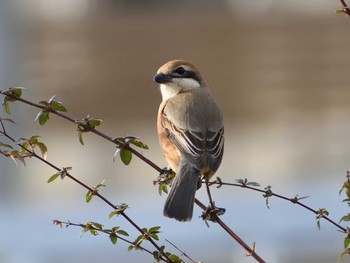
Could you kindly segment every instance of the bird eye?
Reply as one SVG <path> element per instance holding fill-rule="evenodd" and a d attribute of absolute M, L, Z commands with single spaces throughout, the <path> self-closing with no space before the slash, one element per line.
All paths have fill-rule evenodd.
<path fill-rule="evenodd" d="M 176 73 L 180 75 L 184 75 L 186 72 L 186 70 L 182 67 L 177 68 L 175 71 L 174 69 L 174 73 Z"/>

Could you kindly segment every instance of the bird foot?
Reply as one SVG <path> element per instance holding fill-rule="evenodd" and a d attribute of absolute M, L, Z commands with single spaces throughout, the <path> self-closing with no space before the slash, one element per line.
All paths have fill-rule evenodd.
<path fill-rule="evenodd" d="M 167 185 L 169 185 L 171 183 L 175 176 L 175 173 L 170 168 L 166 167 L 162 169 L 157 179 L 153 181 L 154 186 L 155 185 L 159 185 L 165 183 Z"/>
<path fill-rule="evenodd" d="M 224 208 L 217 207 L 215 206 L 215 202 L 212 203 L 214 204 L 208 206 L 205 211 L 204 210 L 201 216 L 203 220 L 208 221 L 216 222 L 217 221 L 217 217 L 223 215 L 226 211 L 226 209 Z"/>
<path fill-rule="evenodd" d="M 163 167 L 160 173 L 160 176 L 164 176 L 171 175 L 173 173 L 172 169 L 168 167 L 164 167 L 164 169 Z"/>

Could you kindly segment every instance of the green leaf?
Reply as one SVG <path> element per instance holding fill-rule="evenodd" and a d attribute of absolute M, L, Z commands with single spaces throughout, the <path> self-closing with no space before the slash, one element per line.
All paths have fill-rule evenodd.
<path fill-rule="evenodd" d="M 134 242 L 135 247 L 135 249 L 138 245 L 139 247 L 145 238 L 144 235 L 139 235 L 141 236 L 138 236 Z"/>
<path fill-rule="evenodd" d="M 91 222 L 91 224 L 97 228 L 97 229 L 102 230 L 103 229 L 103 225 L 96 222 Z"/>
<path fill-rule="evenodd" d="M 112 211 L 109 215 L 109 219 L 116 215 L 118 215 L 124 211 L 128 208 L 128 205 L 124 203 L 123 203 L 119 205 L 118 205 L 116 210 Z"/>
<path fill-rule="evenodd" d="M 92 118 L 88 120 L 88 124 L 94 127 L 99 126 L 101 124 L 102 120 L 103 119 L 98 119 Z"/>
<path fill-rule="evenodd" d="M 341 253 L 341 254 L 338 259 L 337 263 L 339 263 L 343 260 L 342 259 L 345 255 L 349 255 L 350 253 L 350 248 L 347 249 Z"/>
<path fill-rule="evenodd" d="M 131 140 L 128 142 L 136 146 L 137 147 L 148 150 L 149 148 L 146 144 L 140 141 L 140 140 L 136 138 Z"/>
<path fill-rule="evenodd" d="M 271 186 L 268 186 L 264 188 L 265 192 L 263 195 L 264 198 L 266 198 L 266 205 L 268 209 L 270 209 L 269 204 L 269 196 L 270 198 L 273 194 L 272 189 L 271 191 Z"/>
<path fill-rule="evenodd" d="M 156 227 L 151 227 L 148 232 L 152 234 L 153 233 L 159 233 L 159 231 L 158 230 L 162 227 L 158 226 L 154 226 Z"/>
<path fill-rule="evenodd" d="M 14 161 L 16 165 L 18 165 L 17 160 L 17 159 L 23 163 L 25 165 L 26 165 L 25 162 L 23 155 L 18 151 L 16 150 L 14 150 L 8 153 L 8 154 L 10 158 Z"/>
<path fill-rule="evenodd" d="M 97 236 L 98 235 L 98 231 L 95 229 L 92 228 L 89 230 L 92 235 Z"/>
<path fill-rule="evenodd" d="M 13 102 L 17 100 L 17 98 L 11 98 L 10 96 L 20 97 L 22 94 L 22 90 L 25 88 L 17 87 L 12 87 L 14 88 L 10 88 L 7 90 L 2 92 L 2 94 L 7 95 L 4 99 L 3 103 L 3 107 L 6 113 L 9 114 L 10 114 L 9 102 Z"/>
<path fill-rule="evenodd" d="M 60 175 L 59 171 L 58 173 L 56 173 L 49 178 L 47 182 L 47 183 L 51 183 L 52 182 L 60 176 Z"/>
<path fill-rule="evenodd" d="M 319 208 L 316 215 L 317 224 L 317 228 L 320 230 L 321 229 L 320 220 L 324 217 L 329 215 L 329 213 L 326 209 L 322 208 Z"/>
<path fill-rule="evenodd" d="M 145 236 L 143 235 L 139 235 L 135 240 L 132 245 L 131 244 L 128 248 L 128 251 L 130 251 L 134 249 L 137 250 L 141 249 L 140 246 L 143 240 L 145 240 Z M 144 230 L 146 229 L 147 231 L 147 228 L 143 228 L 142 230 L 143 232 L 148 233 Z"/>
<path fill-rule="evenodd" d="M 334 11 L 336 12 L 334 13 L 338 14 L 342 14 L 346 13 L 344 9 L 338 9 Z"/>
<path fill-rule="evenodd" d="M 181 263 L 182 261 L 179 257 L 173 254 L 169 254 L 168 256 L 169 258 L 172 262 L 173 263 Z"/>
<path fill-rule="evenodd" d="M 339 196 L 344 189 L 345 191 L 345 192 L 348 198 L 350 198 L 350 181 L 348 180 L 346 181 L 345 181 L 343 185 L 341 190 L 339 192 Z"/>
<path fill-rule="evenodd" d="M 113 244 L 116 244 L 117 243 L 117 239 L 118 239 L 116 235 L 112 233 L 112 234 L 109 235 L 110 239 Z"/>
<path fill-rule="evenodd" d="M 44 159 L 46 160 L 47 156 L 47 148 L 45 144 L 41 142 L 37 142 L 36 145 L 37 146 L 38 146 Z"/>
<path fill-rule="evenodd" d="M 16 124 L 12 119 L 6 118 L 1 118 L 0 116 L 0 120 L 3 121 L 12 122 L 10 123 Z"/>
<path fill-rule="evenodd" d="M 154 234 L 149 235 L 154 239 L 158 241 L 159 239 L 158 235 Z"/>
<path fill-rule="evenodd" d="M 49 118 L 49 112 L 45 110 L 43 110 L 39 112 L 36 117 L 34 121 L 37 121 L 38 120 L 40 125 L 44 125 L 47 121 Z"/>
<path fill-rule="evenodd" d="M 348 235 L 344 240 L 344 249 L 347 249 L 350 243 L 350 236 Z"/>
<path fill-rule="evenodd" d="M 112 211 L 109 215 L 109 219 L 110 219 L 114 216 L 119 214 L 118 211 Z"/>
<path fill-rule="evenodd" d="M 13 149 L 14 148 L 10 145 L 3 143 L 0 141 L 0 147 L 5 147 Z"/>
<path fill-rule="evenodd" d="M 54 100 L 50 102 L 50 105 L 51 109 L 61 112 L 66 112 L 67 110 L 63 105 L 61 102 L 57 101 L 54 101 Z"/>
<path fill-rule="evenodd" d="M 26 89 L 22 87 L 14 87 L 9 89 L 13 95 L 18 96 L 16 97 L 21 97 L 22 93 L 23 92 L 21 91 Z"/>
<path fill-rule="evenodd" d="M 9 100 L 6 96 L 3 103 L 3 105 L 4 109 L 7 114 L 8 114 L 12 113 L 10 112 L 9 103 L 8 104 Z"/>
<path fill-rule="evenodd" d="M 121 137 L 116 137 L 118 138 L 113 138 L 113 141 L 115 141 L 119 142 L 123 144 L 125 143 L 125 138 Z"/>
<path fill-rule="evenodd" d="M 78 130 L 79 142 L 83 145 L 84 145 L 83 136 L 83 132 L 80 130 Z"/>
<path fill-rule="evenodd" d="M 94 189 L 97 190 L 102 187 L 105 187 L 106 186 L 105 181 L 104 179 L 102 182 L 97 185 Z"/>
<path fill-rule="evenodd" d="M 89 203 L 94 195 L 92 191 L 88 191 L 86 195 L 86 202 Z"/>
<path fill-rule="evenodd" d="M 116 226 L 112 228 L 111 231 L 114 232 L 115 232 L 121 228 L 118 226 Z"/>
<path fill-rule="evenodd" d="M 129 235 L 126 231 L 122 230 L 117 230 L 116 233 L 117 233 L 124 236 L 129 236 Z"/>
<path fill-rule="evenodd" d="M 130 245 L 127 250 L 130 251 L 134 249 L 136 247 L 134 245 Z"/>
<path fill-rule="evenodd" d="M 344 216 L 340 219 L 339 223 L 341 223 L 343 221 L 350 221 L 350 214 L 348 214 Z"/>
<path fill-rule="evenodd" d="M 40 125 L 44 125 L 47 121 L 49 118 L 49 112 L 47 111 L 42 111 L 42 114 L 40 114 L 39 119 L 39 123 Z"/>
<path fill-rule="evenodd" d="M 49 103 L 46 101 L 39 101 L 38 103 L 42 105 L 47 107 L 48 105 L 49 107 Z"/>
<path fill-rule="evenodd" d="M 160 182 L 159 184 L 158 191 L 161 196 L 162 192 L 166 193 L 167 195 L 168 191 L 167 184 L 164 182 Z"/>
<path fill-rule="evenodd" d="M 128 150 L 124 149 L 120 149 L 120 157 L 122 161 L 125 165 L 129 165 L 131 161 L 132 157 L 132 153 Z"/>

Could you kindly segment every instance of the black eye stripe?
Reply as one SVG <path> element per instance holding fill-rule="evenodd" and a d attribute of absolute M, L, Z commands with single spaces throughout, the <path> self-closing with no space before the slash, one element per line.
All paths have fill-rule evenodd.
<path fill-rule="evenodd" d="M 186 68 L 180 67 L 176 69 L 175 69 L 172 74 L 171 74 L 173 78 L 191 78 L 196 80 L 200 82 L 201 81 L 199 76 L 196 72 L 189 70 L 184 69 Z"/>
<path fill-rule="evenodd" d="M 180 67 L 176 69 L 175 68 L 174 73 L 181 75 L 187 74 L 186 73 L 187 71 L 182 67 Z"/>

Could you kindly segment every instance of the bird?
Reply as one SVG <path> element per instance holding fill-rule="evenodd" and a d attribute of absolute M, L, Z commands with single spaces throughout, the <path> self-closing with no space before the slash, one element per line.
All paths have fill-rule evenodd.
<path fill-rule="evenodd" d="M 157 121 L 157 128 L 159 140 L 165 158 L 169 166 L 176 174 L 171 185 L 170 191 L 165 202 L 163 212 L 164 216 L 183 222 L 191 221 L 192 217 L 196 191 L 200 187 L 202 177 L 205 180 L 210 202 L 212 204 L 208 183 L 221 164 L 224 150 L 224 131 L 223 116 L 221 111 L 199 70 L 190 62 L 183 60 L 172 60 L 161 66 L 154 77 L 154 81 L 160 84 L 160 89 L 162 101 L 159 107 Z"/>

